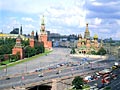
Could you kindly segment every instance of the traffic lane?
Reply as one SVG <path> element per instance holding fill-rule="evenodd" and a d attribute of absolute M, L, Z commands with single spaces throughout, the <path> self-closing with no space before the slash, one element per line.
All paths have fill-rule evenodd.
<path fill-rule="evenodd" d="M 0 84 L 0 88 L 6 88 L 14 86 L 19 86 L 22 84 L 20 83 L 28 84 L 36 82 L 43 80 L 44 80 L 50 79 L 53 78 L 57 77 L 55 78 L 59 77 L 72 75 L 72 73 L 75 74 L 76 73 L 77 74 L 82 72 L 78 71 L 76 71 L 78 72 L 74 71 L 71 73 L 72 72 L 65 73 L 61 73 L 57 75 L 58 74 L 49 75 L 51 74 L 45 75 L 41 78 L 41 76 L 39 79 L 38 75 L 36 76 L 35 77 L 35 78 L 27 76 L 28 77 L 30 78 L 22 80 L 21 79 L 16 77 L 18 79 L 13 79 L 13 81 L 11 81 L 12 79 L 8 82 L 10 83 L 7 82 L 5 84 L 1 85 Z M 86 71 L 87 72 L 90 70 Z M 85 72 L 84 70 L 83 72 Z M 32 76 L 33 76 L 33 75 L 32 74 Z"/>
<path fill-rule="evenodd" d="M 70 75 L 71 74 L 71 72 L 68 75 Z M 80 72 L 78 72 L 79 74 Z M 48 78 L 49 76 L 47 76 Z M 70 71 L 70 70 L 67 70 Z M 38 79 L 35 79 L 38 80 Z M 55 77 L 57 77 L 55 76 Z M 33 81 L 31 80 L 31 81 Z M 49 74 L 48 74 L 49 75 Z M 29 76 L 28 76 L 29 77 Z M 36 76 L 35 77 L 36 77 Z M 34 81 L 33 82 L 34 82 Z"/>
<path fill-rule="evenodd" d="M 46 80 L 54 78 L 58 78 L 63 76 L 67 76 L 71 75 L 71 72 L 67 73 L 61 73 L 60 75 L 56 75 L 55 73 L 55 75 L 51 75 L 45 76 L 41 78 L 40 76 L 40 78 L 36 77 L 37 78 L 26 80 L 21 81 L 26 84 L 29 84 L 33 82 L 37 82 L 42 80 Z M 3 87 L 12 87 L 12 85 L 16 86 L 20 86 L 21 84 L 21 82 L 16 82 L 18 83 L 12 82 L 14 83 L 9 83 L 7 86 L 7 84 Z M 75 72 L 74 70 L 73 74 L 76 74 L 74 73 L 78 74 L 81 72 Z M 87 72 L 90 70 L 86 71 Z"/>
<path fill-rule="evenodd" d="M 10 82 L 19 81 L 21 80 L 23 76 L 24 76 L 24 79 L 36 78 L 38 76 L 36 75 L 31 75 L 25 76 L 23 75 L 25 74 L 21 75 L 20 77 L 11 78 L 10 80 L 4 80 L 6 81 L 2 80 L 1 79 L 0 83 L 5 84 Z M 68 69 L 66 68 L 65 67 L 62 71 L 62 73 L 70 72 L 78 70 L 82 71 L 82 70 L 84 71 L 85 70 L 85 66 L 84 69 L 83 68 L 83 66 L 74 66 L 72 67 L 68 67 Z M 58 72 L 55 68 L 55 72 L 54 70 L 46 73 L 45 71 L 44 75 L 46 76 L 47 75 L 52 75 L 57 73 Z M 90 69 L 88 68 L 86 68 L 86 69 Z M 40 71 L 40 73 L 41 73 L 41 72 Z"/>
<path fill-rule="evenodd" d="M 113 79 L 110 75 L 111 79 L 110 77 L 110 83 L 108 84 L 104 84 L 104 86 L 109 86 L 113 89 L 110 90 L 115 90 L 115 87 L 118 87 L 119 89 L 120 81 L 120 74 L 119 76 L 120 72 L 120 69 L 119 68 L 117 69 L 112 71 L 111 73 L 113 74 L 117 74 L 118 75 L 116 80 L 115 78 Z M 88 83 L 90 86 L 95 86 L 97 83 L 97 87 L 101 87 L 103 85 L 101 81 L 101 80 L 103 77 L 102 76 L 96 80 L 92 81 Z M 119 90 L 118 88 L 117 90 Z"/>
<path fill-rule="evenodd" d="M 119 87 L 120 89 L 120 76 L 118 77 L 116 78 L 118 79 L 112 80 L 112 82 L 107 86 L 110 86 L 112 90 L 120 90 Z M 116 88 L 117 87 L 119 88 Z"/>
<path fill-rule="evenodd" d="M 3 85 L 9 84 L 10 83 L 19 82 L 23 80 L 31 79 L 32 77 L 32 79 L 37 77 L 38 75 L 37 74 L 33 74 L 33 75 L 24 76 L 24 75 L 16 77 L 13 77 L 9 79 L 4 79 L 0 80 L 0 86 Z"/>
<path fill-rule="evenodd" d="M 111 81 L 111 83 L 108 85 L 109 86 L 111 87 L 112 90 L 114 90 L 116 88 L 116 90 L 120 90 L 120 68 L 119 69 L 114 70 L 114 72 L 112 73 L 117 74 L 118 76 L 117 76 L 117 79 Z M 117 88 L 116 87 L 117 87 Z"/>
<path fill-rule="evenodd" d="M 61 70 L 64 73 L 64 72 L 68 72 L 73 70 L 83 70 L 83 69 L 88 69 L 88 67 L 86 67 L 87 65 L 84 66 L 81 65 L 79 66 L 68 67 L 66 68 L 66 67 L 63 68 L 63 70 Z M 25 79 L 34 78 L 36 77 L 36 75 L 29 75 L 29 76 L 24 76 L 24 74 L 21 75 L 20 77 L 17 78 L 14 78 L 13 82 L 15 80 L 15 81 L 18 81 L 21 80 L 21 77 L 23 77 L 24 76 Z M 53 71 L 50 71 L 51 73 L 48 72 L 49 75 L 54 74 L 58 72 L 57 69 L 59 70 L 60 68 L 55 69 L 55 71 L 53 70 Z M 11 81 L 13 79 L 11 78 L 11 80 L 5 80 L 4 83 Z M 45 72 L 46 75 L 47 73 Z M 1 81 L 3 83 L 3 81 Z M 83 67 L 84 67 L 84 68 Z M 68 69 L 67 69 L 68 68 Z"/>

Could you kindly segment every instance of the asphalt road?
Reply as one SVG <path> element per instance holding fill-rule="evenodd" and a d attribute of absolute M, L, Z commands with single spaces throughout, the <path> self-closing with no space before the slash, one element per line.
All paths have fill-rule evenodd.
<path fill-rule="evenodd" d="M 44 79 L 45 80 L 55 78 L 66 76 L 68 76 L 74 74 L 78 74 L 84 72 L 92 71 L 91 68 L 94 68 L 94 70 L 103 70 L 101 69 L 109 67 L 114 63 L 109 61 L 104 62 L 98 61 L 100 62 L 93 62 L 97 60 L 89 59 L 89 62 L 93 61 L 92 64 L 90 64 L 80 65 L 81 61 L 83 64 L 83 62 L 80 58 L 70 57 L 69 55 L 70 49 L 66 48 L 54 48 L 52 53 L 48 54 L 47 56 L 43 56 L 35 59 L 35 60 L 30 61 L 11 67 L 8 68 L 8 72 L 7 74 L 8 76 L 15 75 L 14 77 L 9 78 L 11 79 L 6 80 L 5 78 L 1 78 L 0 83 L 0 90 L 6 88 L 14 86 L 19 86 L 23 84 L 23 83 L 26 84 L 32 83 L 40 81 Z M 48 70 L 44 72 L 45 71 L 41 72 L 44 74 L 44 77 L 38 77 L 38 74 L 40 73 L 36 73 L 36 72 L 32 74 L 28 75 L 24 75 L 23 73 L 29 72 L 33 72 L 37 69 L 41 68 L 45 68 L 58 65 L 58 64 L 63 63 L 65 62 L 73 62 L 78 65 L 76 66 L 77 65 L 70 67 L 63 67 L 62 69 L 58 68 L 57 69 L 53 69 L 48 72 Z M 2 77 L 5 76 L 5 73 L 2 69 L 0 72 L 0 76 Z M 61 70 L 61 73 L 59 74 L 55 74 L 59 71 L 57 70 Z M 17 75 L 15 74 L 19 74 L 19 76 L 16 76 Z"/>
<path fill-rule="evenodd" d="M 0 82 L 0 89 L 2 89 L 14 86 L 21 86 L 24 82 L 24 84 L 28 84 L 41 81 L 44 80 L 46 80 L 54 78 L 59 78 L 65 76 L 71 76 L 75 74 L 79 74 L 85 72 L 83 73 L 88 72 L 91 70 L 92 71 L 90 68 L 84 68 L 83 70 L 83 66 L 80 66 L 78 69 L 78 66 L 74 66 L 72 67 L 67 67 L 63 68 L 59 74 L 55 74 L 58 72 L 58 69 L 51 70 L 48 72 L 39 72 L 41 73 L 43 73 L 43 77 L 38 77 L 39 73 L 38 71 L 38 73 L 35 73 L 31 75 L 27 75 L 27 76 L 22 75 L 17 77 L 13 77 L 7 80 L 5 79 L 1 79 Z M 24 80 L 21 78 L 24 76 Z"/>
<path fill-rule="evenodd" d="M 116 69 L 112 71 L 112 73 L 117 75 L 117 78 L 116 79 L 112 79 L 111 77 L 110 82 L 109 84 L 104 84 L 104 87 L 107 87 L 107 86 L 111 88 L 110 90 L 120 90 L 120 68 Z M 98 78 L 99 79 L 88 83 L 89 85 L 91 85 L 91 86 L 95 86 L 95 84 L 97 84 L 97 87 L 101 87 L 103 85 L 101 81 L 102 77 Z M 105 62 L 108 63 L 112 65 L 112 62 L 114 62 L 114 61 L 111 61 L 111 62 L 109 60 L 107 60 Z M 103 60 L 102 63 L 103 63 Z M 101 61 L 100 61 L 101 62 Z M 109 62 L 110 62 L 110 63 Z M 103 88 L 103 87 L 102 88 Z"/>
<path fill-rule="evenodd" d="M 7 75 L 19 74 L 27 72 L 31 72 L 38 68 L 42 68 L 47 67 L 53 65 L 57 63 L 64 62 L 68 60 L 70 60 L 71 61 L 69 57 L 66 57 L 66 54 L 67 56 L 70 52 L 70 49 L 62 48 L 54 48 L 53 51 L 54 52 L 52 52 L 46 56 L 39 57 L 33 60 L 19 64 L 12 67 L 7 68 Z M 0 70 L 0 76 L 5 76 L 6 74 L 5 70 Z"/>

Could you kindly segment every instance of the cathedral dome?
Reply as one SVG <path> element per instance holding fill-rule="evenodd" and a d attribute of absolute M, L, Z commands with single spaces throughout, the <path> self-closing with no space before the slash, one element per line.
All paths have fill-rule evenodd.
<path fill-rule="evenodd" d="M 98 39 L 98 35 L 96 33 L 93 38 L 96 39 Z"/>

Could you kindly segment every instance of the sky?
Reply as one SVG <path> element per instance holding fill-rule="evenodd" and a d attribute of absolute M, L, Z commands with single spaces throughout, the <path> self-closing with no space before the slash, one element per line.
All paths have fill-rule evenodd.
<path fill-rule="evenodd" d="M 59 33 L 62 35 L 76 34 L 76 35 L 80 34 L 84 35 L 84 32 L 86 27 L 86 23 L 90 24 L 89 25 L 89 29 L 91 37 L 95 35 L 93 34 L 97 34 L 100 39 L 111 38 L 116 40 L 120 40 L 120 0 L 0 0 L 0 32 L 7 33 L 8 33 L 14 29 L 12 28 L 18 28 L 22 25 L 24 34 L 30 34 L 34 29 L 35 33 L 37 30 L 39 34 L 40 30 L 40 28 L 42 16 L 44 15 L 45 20 L 45 24 L 46 30 L 50 31 L 52 33 Z"/>

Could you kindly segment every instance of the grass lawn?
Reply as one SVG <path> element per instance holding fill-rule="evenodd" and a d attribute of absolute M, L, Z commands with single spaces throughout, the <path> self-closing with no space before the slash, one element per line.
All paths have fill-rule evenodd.
<path fill-rule="evenodd" d="M 27 58 L 20 60 L 19 60 L 15 62 L 9 62 L 9 60 L 4 61 L 1 63 L 6 64 L 7 64 L 7 67 L 13 66 L 18 64 L 32 60 L 33 60 L 41 56 L 43 56 L 53 51 L 47 51 L 44 53 L 40 54 Z M 0 70 L 6 68 L 6 65 L 0 65 Z"/>

